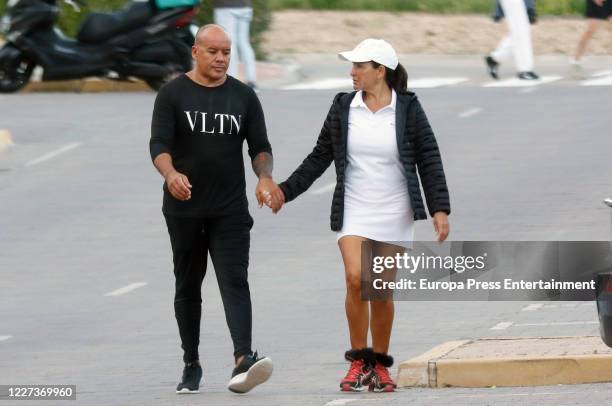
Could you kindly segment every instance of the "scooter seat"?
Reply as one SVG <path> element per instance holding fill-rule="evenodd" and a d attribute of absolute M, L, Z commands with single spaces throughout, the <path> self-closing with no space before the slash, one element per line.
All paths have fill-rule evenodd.
<path fill-rule="evenodd" d="M 98 43 L 103 42 L 118 34 L 143 25 L 155 14 L 154 10 L 149 1 L 143 2 L 131 2 L 122 10 L 111 13 L 92 13 L 88 15 L 82 24 L 77 35 L 78 42 L 86 43 Z"/>

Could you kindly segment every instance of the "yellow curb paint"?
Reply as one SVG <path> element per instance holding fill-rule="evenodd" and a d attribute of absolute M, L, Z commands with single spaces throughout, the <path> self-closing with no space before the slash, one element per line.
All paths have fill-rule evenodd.
<path fill-rule="evenodd" d="M 574 384 L 612 382 L 612 351 L 603 345 L 599 337 L 578 336 L 572 337 L 498 338 L 458 341 L 444 343 L 421 355 L 399 365 L 397 382 L 399 387 L 428 387 L 432 388 L 455 387 L 497 387 L 520 386 L 541 386 L 561 384 Z M 550 351 L 540 351 L 548 346 Z"/>
<path fill-rule="evenodd" d="M 447 387 L 477 387 L 542 386 L 562 384 L 578 384 L 608 382 L 612 381 L 612 355 L 600 355 L 533 358 L 493 358 L 454 360 L 436 360 L 436 378 L 434 387 L 440 388 Z"/>
<path fill-rule="evenodd" d="M 10 132 L 7 130 L 1 129 L 0 132 L 0 151 L 6 150 L 8 148 L 14 145 Z"/>
<path fill-rule="evenodd" d="M 72 80 L 69 81 L 30 82 L 24 89 L 24 92 L 75 92 L 79 93 L 116 92 L 132 92 L 151 91 L 150 87 L 143 81 L 129 82 L 106 80 Z"/>
<path fill-rule="evenodd" d="M 441 344 L 418 356 L 407 361 L 402 362 L 398 368 L 398 375 L 396 382 L 399 387 L 430 387 L 430 376 L 429 369 L 431 362 L 443 356 L 464 345 L 469 344 L 472 340 L 462 340 L 460 341 L 452 341 Z M 433 373 L 432 377 L 436 376 Z"/>

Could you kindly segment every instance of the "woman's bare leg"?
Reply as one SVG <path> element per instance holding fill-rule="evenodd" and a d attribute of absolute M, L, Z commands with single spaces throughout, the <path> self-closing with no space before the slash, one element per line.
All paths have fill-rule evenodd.
<path fill-rule="evenodd" d="M 385 292 L 385 300 L 373 300 L 370 302 L 371 310 L 371 316 L 370 325 L 372 337 L 373 350 L 377 353 L 388 354 L 390 339 L 394 318 L 394 313 L 393 290 Z M 377 242 L 374 247 L 374 256 L 395 257 L 397 253 L 403 254 L 405 250 L 401 247 L 389 244 L 381 243 Z M 380 275 L 383 280 L 390 282 L 395 280 L 397 269 L 387 269 Z"/>
<path fill-rule="evenodd" d="M 594 34 L 598 29 L 600 25 L 601 21 L 598 19 L 589 18 L 587 21 L 587 26 L 580 39 L 577 46 L 576 52 L 574 57 L 575 61 L 579 62 L 583 56 L 586 50 L 587 46 Z"/>
<path fill-rule="evenodd" d="M 367 347 L 367 338 L 369 319 L 369 310 L 367 301 L 362 301 L 361 294 L 361 254 L 362 242 L 366 240 L 365 238 L 356 236 L 344 236 L 338 242 L 344 263 L 345 271 L 346 286 L 347 290 L 345 304 L 346 313 L 349 327 L 350 339 L 352 349 L 361 349 Z"/>

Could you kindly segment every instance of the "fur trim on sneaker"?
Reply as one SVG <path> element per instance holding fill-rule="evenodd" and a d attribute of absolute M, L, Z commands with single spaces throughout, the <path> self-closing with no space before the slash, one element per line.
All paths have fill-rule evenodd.
<path fill-rule="evenodd" d="M 365 348 L 357 350 L 349 350 L 345 352 L 345 359 L 350 362 L 357 360 L 363 360 L 366 365 L 372 364 L 374 360 L 374 351 L 370 348 Z"/>
<path fill-rule="evenodd" d="M 392 366 L 394 362 L 393 357 L 387 354 L 377 353 L 373 353 L 375 358 L 375 361 L 388 368 Z"/>

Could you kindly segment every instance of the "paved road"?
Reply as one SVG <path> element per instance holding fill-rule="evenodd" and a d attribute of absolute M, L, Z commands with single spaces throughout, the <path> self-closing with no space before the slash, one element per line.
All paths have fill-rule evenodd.
<path fill-rule="evenodd" d="M 310 191 L 276 216 L 255 206 L 253 174 L 248 174 L 248 192 L 254 219 L 251 276 L 255 316 L 254 347 L 275 359 L 276 369 L 272 381 L 247 396 L 235 396 L 224 389 L 231 372 L 231 347 L 213 271 L 205 279 L 201 353 L 204 363 L 206 384 L 201 395 L 179 398 L 172 392 L 181 369 L 178 336 L 172 309 L 173 280 L 169 242 L 161 215 L 161 181 L 150 163 L 147 146 L 153 93 L 125 94 L 22 94 L 0 97 L 0 127 L 11 130 L 16 146 L 0 154 L 0 384 L 77 384 L 78 404 L 113 405 L 121 404 L 358 405 L 398 404 L 431 405 L 606 404 L 612 384 L 522 388 L 456 389 L 410 389 L 387 396 L 343 395 L 337 391 L 337 382 L 347 368 L 341 356 L 347 345 L 341 261 L 328 221 L 333 175 L 329 170 Z M 531 90 L 461 85 L 417 90 L 437 134 L 452 196 L 451 237 L 456 240 L 606 240 L 610 238 L 610 211 L 600 201 L 610 193 L 609 91 L 607 87 L 591 87 L 560 80 Z M 593 303 L 457 302 L 400 302 L 391 347 L 397 360 L 407 359 L 445 341 L 490 336 L 520 336 L 598 334 Z M 265 89 L 260 93 L 276 158 L 275 178 L 284 179 L 311 149 L 335 91 Z M 418 223 L 417 238 L 434 238 L 430 221 Z M 304 81 L 337 76 L 339 67 L 314 75 L 314 66 Z"/>

